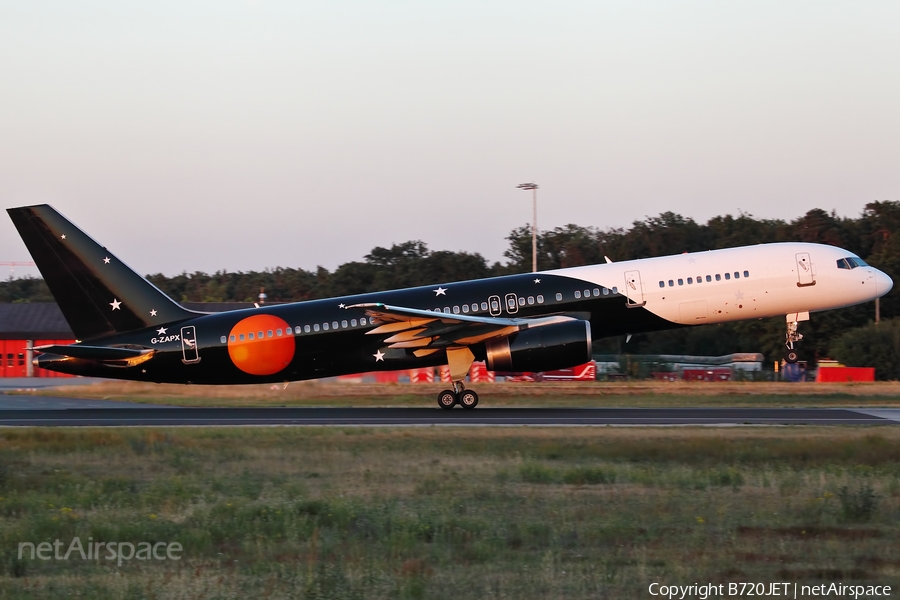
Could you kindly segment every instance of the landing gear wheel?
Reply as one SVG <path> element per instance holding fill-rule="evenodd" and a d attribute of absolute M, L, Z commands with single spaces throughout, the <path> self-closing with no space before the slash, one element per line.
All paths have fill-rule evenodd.
<path fill-rule="evenodd" d="M 457 402 L 457 395 L 453 391 L 448 389 L 440 392 L 437 398 L 438 403 L 441 408 L 447 410 L 452 409 Z"/>
<path fill-rule="evenodd" d="M 785 362 L 789 364 L 795 364 L 798 360 L 798 355 L 796 351 L 792 350 L 787 350 L 784 356 Z"/>
<path fill-rule="evenodd" d="M 465 409 L 473 409 L 477 406 L 478 402 L 478 395 L 474 391 L 470 390 L 464 390 L 459 396 L 459 404 Z"/>

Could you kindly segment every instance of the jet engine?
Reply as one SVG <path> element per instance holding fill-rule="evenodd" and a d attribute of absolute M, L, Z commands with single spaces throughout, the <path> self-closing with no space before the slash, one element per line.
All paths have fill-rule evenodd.
<path fill-rule="evenodd" d="M 570 320 L 530 328 L 504 338 L 489 340 L 485 343 L 487 368 L 492 371 L 511 372 L 534 371 L 548 371 L 572 367 L 589 362 L 592 358 L 592 350 L 590 322 L 582 320 Z"/>

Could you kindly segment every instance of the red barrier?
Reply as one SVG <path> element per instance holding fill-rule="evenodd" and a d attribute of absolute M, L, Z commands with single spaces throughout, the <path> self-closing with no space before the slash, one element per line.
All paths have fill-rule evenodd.
<path fill-rule="evenodd" d="M 875 381 L 875 367 L 820 367 L 817 371 L 815 382 L 871 382 Z"/>

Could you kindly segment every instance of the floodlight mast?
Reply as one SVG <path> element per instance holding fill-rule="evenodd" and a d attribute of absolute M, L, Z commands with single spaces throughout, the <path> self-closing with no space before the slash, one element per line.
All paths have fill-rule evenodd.
<path fill-rule="evenodd" d="M 537 273 L 537 207 L 536 192 L 539 186 L 533 182 L 528 183 L 523 183 L 518 185 L 517 188 L 525 190 L 531 190 L 533 193 L 533 213 L 532 236 L 532 271 Z"/>

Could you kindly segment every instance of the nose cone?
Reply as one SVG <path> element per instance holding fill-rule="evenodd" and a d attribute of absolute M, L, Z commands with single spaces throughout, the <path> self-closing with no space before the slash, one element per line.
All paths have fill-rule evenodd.
<path fill-rule="evenodd" d="M 889 276 L 881 271 L 876 269 L 875 271 L 876 297 L 881 297 L 888 293 L 893 288 L 893 281 Z"/>

